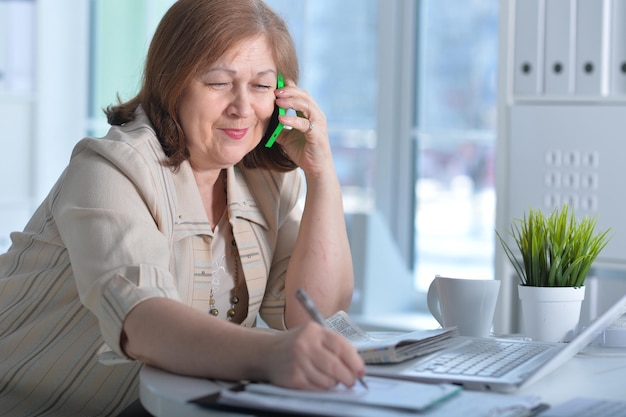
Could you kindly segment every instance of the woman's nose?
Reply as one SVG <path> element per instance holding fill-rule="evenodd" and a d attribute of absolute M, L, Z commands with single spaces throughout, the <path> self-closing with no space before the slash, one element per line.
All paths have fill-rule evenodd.
<path fill-rule="evenodd" d="M 243 89 L 239 89 L 235 91 L 231 102 L 228 108 L 229 115 L 241 117 L 248 117 L 254 113 L 250 94 L 247 90 Z"/>

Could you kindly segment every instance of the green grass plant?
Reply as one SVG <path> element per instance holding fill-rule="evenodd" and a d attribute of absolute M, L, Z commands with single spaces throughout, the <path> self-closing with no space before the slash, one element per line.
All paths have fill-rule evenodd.
<path fill-rule="evenodd" d="M 522 262 L 496 230 L 496 234 L 508 258 L 519 276 L 522 285 L 542 287 L 579 287 L 583 286 L 588 273 L 595 259 L 608 243 L 610 228 L 602 232 L 594 233 L 598 218 L 586 216 L 578 221 L 573 212 L 565 204 L 560 211 L 557 207 L 547 217 L 539 210 L 529 209 L 528 215 L 524 214 L 523 219 L 514 219 L 509 233 L 513 238 L 521 255 Z"/>

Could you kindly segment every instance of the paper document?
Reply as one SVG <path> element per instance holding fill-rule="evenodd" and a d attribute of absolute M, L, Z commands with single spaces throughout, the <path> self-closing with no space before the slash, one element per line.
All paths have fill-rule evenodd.
<path fill-rule="evenodd" d="M 408 381 L 388 380 L 375 377 L 365 377 L 369 390 L 356 385 L 354 389 L 342 388 L 326 391 L 302 391 L 282 388 L 265 384 L 246 384 L 191 401 L 205 408 L 252 414 L 256 416 L 316 416 L 349 417 L 406 417 L 410 416 L 445 417 L 455 416 L 470 417 L 518 417 L 532 415 L 531 411 L 541 404 L 540 398 L 535 396 L 521 396 L 482 392 L 465 391 L 456 386 L 432 385 Z"/>
<path fill-rule="evenodd" d="M 361 328 L 343 311 L 340 311 L 325 320 L 328 328 L 345 337 L 354 345 L 365 362 L 369 364 L 384 363 L 398 363 L 419 356 L 429 354 L 449 346 L 455 341 L 450 337 L 458 334 L 457 327 L 429 330 L 424 330 L 407 333 L 402 333 L 387 337 L 381 338 L 374 337 Z"/>
<path fill-rule="evenodd" d="M 249 384 L 244 388 L 247 392 L 308 400 L 316 400 L 347 403 L 419 411 L 424 410 L 441 401 L 445 400 L 461 391 L 461 386 L 449 384 L 430 384 L 376 377 L 364 377 L 368 388 L 358 385 L 348 388 L 342 385 L 326 391 L 309 391 L 284 388 L 269 384 Z"/>

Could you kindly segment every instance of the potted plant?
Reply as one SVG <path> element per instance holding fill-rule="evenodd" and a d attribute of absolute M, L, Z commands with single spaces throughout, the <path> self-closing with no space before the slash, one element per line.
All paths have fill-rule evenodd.
<path fill-rule="evenodd" d="M 509 232 L 517 246 L 521 260 L 496 230 L 496 234 L 507 256 L 520 279 L 518 289 L 521 302 L 526 334 L 536 340 L 556 342 L 569 341 L 575 334 L 579 321 L 581 306 L 585 291 L 584 282 L 595 259 L 608 243 L 610 229 L 596 233 L 597 217 L 586 216 L 578 220 L 566 203 L 560 210 L 556 208 L 547 217 L 539 210 L 529 209 L 528 215 L 514 221 Z"/>

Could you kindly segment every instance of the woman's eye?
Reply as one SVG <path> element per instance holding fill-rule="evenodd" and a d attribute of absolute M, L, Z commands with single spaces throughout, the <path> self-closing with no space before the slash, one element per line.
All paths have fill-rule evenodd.
<path fill-rule="evenodd" d="M 264 84 L 258 84 L 257 83 L 256 88 L 263 90 L 268 90 L 273 88 L 273 86 Z"/>
<path fill-rule="evenodd" d="M 230 84 L 226 82 L 209 82 L 205 84 L 212 88 L 221 89 L 226 87 Z"/>

